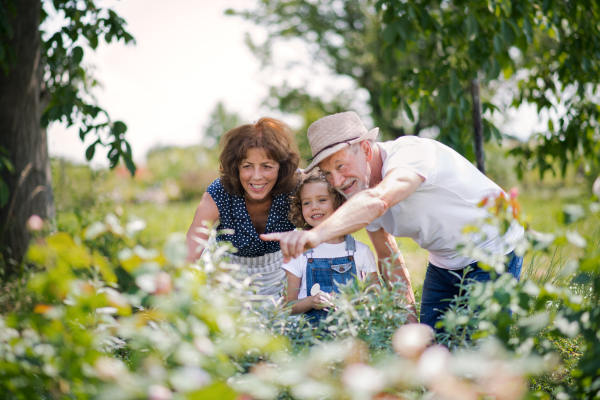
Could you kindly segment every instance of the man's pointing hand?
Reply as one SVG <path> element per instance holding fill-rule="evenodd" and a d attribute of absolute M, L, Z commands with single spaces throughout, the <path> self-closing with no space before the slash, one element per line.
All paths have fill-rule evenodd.
<path fill-rule="evenodd" d="M 284 257 L 284 263 L 288 263 L 293 259 L 299 257 L 304 252 L 312 248 L 317 247 L 320 243 L 314 233 L 310 231 L 290 231 L 279 233 L 261 234 L 260 238 L 265 241 L 279 241 L 281 250 Z"/>

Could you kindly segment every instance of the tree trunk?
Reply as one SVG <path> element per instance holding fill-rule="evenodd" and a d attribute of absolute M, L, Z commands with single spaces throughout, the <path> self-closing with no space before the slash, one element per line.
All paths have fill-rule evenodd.
<path fill-rule="evenodd" d="M 482 111 L 480 96 L 480 88 L 478 79 L 473 79 L 471 82 L 471 89 L 473 108 L 474 145 L 477 167 L 485 175 L 484 158 L 485 160 L 483 145 L 483 134 Z"/>
<path fill-rule="evenodd" d="M 15 52 L 16 64 L 11 66 L 7 76 L 0 70 L 0 145 L 8 150 L 10 159 L 16 169 L 12 175 L 5 169 L 1 172 L 10 190 L 10 197 L 7 205 L 0 210 L 0 246 L 3 258 L 0 264 L 6 277 L 17 273 L 26 251 L 30 237 L 25 225 L 31 215 L 36 214 L 45 219 L 53 217 L 54 209 L 46 132 L 40 125 L 41 108 L 40 101 L 42 78 L 41 54 L 39 25 L 41 2 L 37 0 L 19 0 L 15 2 L 17 14 L 9 19 L 15 35 L 10 39 L 3 38 Z"/>

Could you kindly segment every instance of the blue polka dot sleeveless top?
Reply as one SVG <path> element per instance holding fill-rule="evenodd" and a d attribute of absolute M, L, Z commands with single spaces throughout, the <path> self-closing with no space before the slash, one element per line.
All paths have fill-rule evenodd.
<path fill-rule="evenodd" d="M 244 196 L 237 196 L 226 192 L 218 178 L 206 189 L 215 202 L 219 211 L 220 224 L 218 229 L 231 229 L 235 231 L 234 235 L 224 234 L 217 236 L 217 241 L 228 241 L 239 250 L 235 256 L 248 257 L 258 257 L 268 253 L 273 253 L 280 250 L 279 242 L 262 241 L 252 223 L 246 207 Z M 274 196 L 269 214 L 265 233 L 294 231 L 295 227 L 287 218 L 290 211 L 289 192 Z"/>

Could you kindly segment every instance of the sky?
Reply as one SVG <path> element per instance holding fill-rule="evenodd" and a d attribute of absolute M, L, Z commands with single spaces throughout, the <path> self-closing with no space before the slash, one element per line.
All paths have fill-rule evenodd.
<path fill-rule="evenodd" d="M 87 50 L 83 61 L 94 68 L 94 75 L 103 86 L 93 91 L 99 105 L 107 110 L 113 120 L 121 120 L 129 126 L 125 137 L 131 143 L 135 162 L 144 164 L 146 152 L 153 147 L 171 145 L 181 146 L 199 144 L 202 138 L 202 130 L 217 102 L 223 101 L 229 111 L 238 112 L 246 122 L 254 121 L 265 115 L 265 108 L 260 106 L 268 91 L 268 83 L 304 79 L 296 72 L 275 76 L 269 75 L 269 71 L 261 71 L 259 62 L 244 43 L 244 35 L 249 32 L 253 38 L 265 38 L 265 30 L 238 17 L 223 15 L 227 8 L 239 9 L 252 8 L 253 0 L 173 0 L 168 2 L 156 0 L 98 0 L 98 5 L 110 7 L 126 20 L 128 30 L 136 39 L 136 45 L 126 45 L 122 43 L 101 44 L 95 52 Z M 84 143 L 79 139 L 77 126 L 68 128 L 62 123 L 54 123 L 48 128 L 49 149 L 51 156 L 60 156 L 78 162 L 85 162 L 85 149 L 96 139 L 90 134 Z M 538 123 L 534 110 L 524 105 L 503 128 L 504 132 L 526 138 Z M 329 85 L 352 87 L 350 78 L 332 78 L 325 70 L 317 68 L 317 72 L 306 72 L 310 77 L 312 86 L 321 87 L 325 81 Z M 281 49 L 279 56 L 293 58 L 302 52 L 301 48 L 292 43 Z M 92 166 L 108 166 L 104 151 L 97 147 Z M 50 26 L 61 23 L 59 15 L 49 22 Z M 293 127 L 298 121 L 286 120 Z"/>
<path fill-rule="evenodd" d="M 125 137 L 132 143 L 135 161 L 142 162 L 148 150 L 159 145 L 187 145 L 200 143 L 202 127 L 206 125 L 209 116 L 218 101 L 223 101 L 229 110 L 237 112 L 249 121 L 257 119 L 260 105 L 268 90 L 260 73 L 260 64 L 244 44 L 244 33 L 251 30 L 255 36 L 261 36 L 261 29 L 237 17 L 225 16 L 223 11 L 229 8 L 243 9 L 250 2 L 241 0 L 197 1 L 124 0 L 120 1 L 99 1 L 101 5 L 109 5 L 127 21 L 128 30 L 136 39 L 136 45 L 126 45 L 121 42 L 100 45 L 95 53 L 90 50 L 85 53 L 84 62 L 94 66 L 94 75 L 104 86 L 94 92 L 99 105 L 107 110 L 112 120 L 121 120 L 129 126 Z M 66 128 L 65 124 L 55 122 L 48 130 L 50 154 L 84 162 L 85 148 L 95 140 L 90 136 L 85 144 L 79 140 L 77 127 Z M 96 156 L 95 163 L 105 164 L 103 151 Z"/>

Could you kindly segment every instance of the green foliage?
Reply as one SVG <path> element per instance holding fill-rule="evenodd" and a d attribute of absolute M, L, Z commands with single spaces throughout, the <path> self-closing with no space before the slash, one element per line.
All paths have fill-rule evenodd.
<path fill-rule="evenodd" d="M 0 171 L 6 169 L 10 174 L 14 173 L 14 168 L 8 157 L 9 156 L 8 152 L 4 147 L 0 146 Z M 2 176 L 0 176 L 0 208 L 4 207 L 8 203 L 10 192 L 9 194 L 9 189 L 7 184 Z"/>
<path fill-rule="evenodd" d="M 76 124 L 80 126 L 79 135 L 82 142 L 90 132 L 94 132 L 98 138 L 86 151 L 86 159 L 91 160 L 95 153 L 95 147 L 99 145 L 110 148 L 108 155 L 111 168 L 115 168 L 122 159 L 133 176 L 136 168 L 133 162 L 131 146 L 124 137 L 127 127 L 122 121 L 111 121 L 107 112 L 95 104 L 90 90 L 99 83 L 91 76 L 89 68 L 83 65 L 84 46 L 91 50 L 95 50 L 102 39 L 107 43 L 122 40 L 126 43 L 134 43 L 134 37 L 125 30 L 126 22 L 111 9 L 97 7 L 94 1 L 77 2 L 67 1 L 44 2 L 45 7 L 53 7 L 55 12 L 64 17 L 65 23 L 57 32 L 42 32 L 42 49 L 45 79 L 45 89 L 50 100 L 42 114 L 41 122 L 43 127 L 54 121 L 64 121 L 69 126 Z M 43 6 L 41 24 L 47 18 L 48 14 Z"/>
<path fill-rule="evenodd" d="M 379 0 L 376 7 L 383 12 L 383 38 L 388 44 L 383 53 L 386 58 L 399 61 L 399 68 L 394 80 L 390 81 L 382 100 L 387 106 L 398 107 L 410 104 L 422 114 L 433 113 L 440 127 L 440 140 L 460 149 L 460 143 L 468 143 L 469 119 L 469 87 L 473 79 L 482 79 L 488 83 L 502 75 L 505 80 L 511 78 L 518 89 L 509 107 L 517 107 L 524 102 L 536 105 L 538 113 L 547 112 L 558 115 L 558 124 L 548 121 L 548 131 L 537 134 L 531 144 L 518 147 L 511 152 L 519 158 L 518 171 L 522 172 L 527 167 L 538 167 L 541 175 L 559 165 L 563 176 L 569 163 L 583 167 L 590 173 L 592 167 L 598 167 L 600 144 L 598 133 L 600 105 L 597 101 L 597 84 L 600 80 L 600 6 L 596 1 L 566 2 L 534 0 L 514 2 L 509 0 L 472 1 L 466 0 L 448 2 L 435 0 L 420 2 L 403 2 Z M 400 63 L 412 53 L 428 61 L 417 65 L 404 66 Z M 484 121 L 485 134 L 500 139 L 498 132 L 490 121 Z M 493 111 L 497 108 L 489 103 L 483 103 L 483 111 Z"/>
<path fill-rule="evenodd" d="M 160 185 L 164 188 L 170 199 L 185 200 L 198 200 L 212 181 L 218 177 L 218 169 L 214 167 L 218 164 L 218 151 L 199 146 L 190 146 L 188 147 L 168 147 L 156 148 L 149 151 L 147 157 L 147 166 L 155 185 Z"/>
<path fill-rule="evenodd" d="M 242 124 L 242 119 L 238 114 L 229 112 L 221 101 L 219 101 L 210 115 L 208 124 L 204 127 L 203 146 L 208 149 L 214 149 L 220 141 L 222 135 L 229 130 L 234 128 Z"/>
<path fill-rule="evenodd" d="M 81 242 L 64 233 L 36 239 L 27 256 L 41 270 L 29 278 L 26 291 L 37 294 L 31 309 L 5 314 L 0 319 L 0 389 L 7 399 L 34 398 L 107 398 L 118 399 L 167 398 L 194 399 L 199 398 L 234 399 L 243 393 L 258 399 L 322 397 L 368 399 L 377 394 L 389 393 L 417 399 L 445 391 L 434 382 L 443 377 L 448 384 L 465 385 L 467 392 L 494 393 L 489 371 L 480 367 L 491 362 L 495 367 L 492 372 L 510 371 L 517 365 L 489 345 L 482 348 L 476 356 L 453 355 L 438 347 L 427 349 L 427 335 L 412 343 L 390 338 L 406 317 L 398 285 L 367 288 L 366 282 L 358 281 L 343 288 L 324 324 L 314 327 L 303 319 L 291 320 L 282 304 L 255 295 L 251 280 L 239 273 L 239 266 L 229 264 L 223 254 L 232 248 L 227 244 L 217 247 L 210 245 L 199 264 L 186 264 L 187 249 L 180 234 L 171 237 L 162 251 L 145 249 L 133 242 L 128 226 L 109 214 L 103 222 L 96 222 L 87 228 Z M 105 254 L 96 247 L 101 237 L 118 244 Z M 126 291 L 116 268 L 126 271 L 133 283 Z M 449 367 L 440 376 L 429 372 L 439 362 Z M 509 382 L 520 381 L 519 375 L 503 373 Z M 454 368 L 467 362 L 472 366 L 457 373 Z M 521 371 L 532 374 L 535 368 L 526 365 Z M 214 243 L 216 232 L 210 231 L 210 243 Z M 540 368 L 540 363 L 530 359 L 529 364 Z"/>
<path fill-rule="evenodd" d="M 381 106 L 379 99 L 382 95 L 382 84 L 393 79 L 397 68 L 396 63 L 389 63 L 380 56 L 385 43 L 380 34 L 382 27 L 380 17 L 375 10 L 373 0 L 347 0 L 339 2 L 303 0 L 280 1 L 272 0 L 256 1 L 254 9 L 241 11 L 227 10 L 228 14 L 240 16 L 268 29 L 268 35 L 264 43 L 254 43 L 249 36 L 246 41 L 251 50 L 261 61 L 264 65 L 273 65 L 273 48 L 280 42 L 290 42 L 298 38 L 305 43 L 310 59 L 294 60 L 294 64 L 281 67 L 287 72 L 295 64 L 304 64 L 310 70 L 315 63 L 324 63 L 334 74 L 346 76 L 353 80 L 357 88 L 365 89 L 369 96 L 368 102 L 373 120 L 374 126 L 378 126 L 385 138 L 395 138 L 405 134 L 405 123 L 400 112 Z M 291 86 L 287 82 L 277 87 L 273 87 L 266 102 L 269 106 L 276 108 L 281 105 L 284 112 L 293 112 L 303 117 L 305 127 L 324 115 L 343 110 L 347 110 L 358 95 L 356 90 L 342 92 L 334 86 L 323 88 L 324 94 L 316 98 L 304 88 L 309 84 Z M 413 131 L 418 132 L 420 124 Z"/>
<path fill-rule="evenodd" d="M 586 204 L 566 207 L 561 219 L 563 225 L 553 234 L 526 233 L 525 239 L 519 243 L 516 252 L 541 252 L 553 254 L 557 246 L 568 244 L 578 249 L 577 258 L 571 258 L 556 274 L 554 279 L 530 277 L 519 282 L 506 273 L 487 283 L 464 284 L 464 294 L 458 298 L 441 323 L 447 331 L 439 337 L 443 343 L 460 348 L 476 346 L 478 338 L 495 337 L 509 350 L 521 355 L 530 354 L 538 355 L 555 366 L 547 374 L 543 374 L 532 381 L 532 389 L 549 392 L 558 399 L 597 399 L 595 387 L 600 384 L 600 376 L 597 361 L 600 356 L 600 342 L 597 335 L 600 312 L 598 300 L 600 292 L 600 243 L 595 231 L 586 237 L 580 235 L 573 227 L 575 223 L 581 220 L 600 217 L 600 203 L 592 201 Z M 494 277 L 502 261 L 483 257 L 483 263 L 488 265 Z M 498 220 L 510 219 L 513 208 L 509 206 L 504 208 L 508 213 L 498 212 Z M 464 340 L 470 337 L 476 341 Z"/>
<path fill-rule="evenodd" d="M 42 39 L 41 49 L 44 81 L 41 89 L 41 124 L 43 128 L 55 121 L 65 121 L 68 127 L 76 123 L 80 128 L 79 134 L 82 142 L 90 132 L 94 132 L 98 138 L 86 151 L 86 159 L 92 160 L 97 144 L 110 148 L 108 155 L 111 168 L 115 168 L 122 159 L 133 176 L 136 168 L 133 162 L 131 148 L 124 135 L 128 128 L 122 121 L 112 121 L 106 111 L 96 104 L 91 91 L 98 83 L 91 74 L 91 69 L 82 63 L 85 49 L 95 50 L 102 39 L 107 43 L 122 40 L 126 43 L 135 43 L 132 35 L 125 30 L 126 22 L 111 9 L 99 7 L 91 0 L 78 2 L 63 0 L 57 0 L 41 4 L 41 27 L 47 19 L 49 10 L 63 18 L 64 22 L 55 32 L 40 31 Z M 10 21 L 18 16 L 18 8 L 15 2 L 9 0 L 0 2 L 0 37 L 9 39 L 0 42 L 0 66 L 6 75 L 16 63 L 14 49 L 11 48 L 9 40 L 13 37 L 13 29 Z"/>
<path fill-rule="evenodd" d="M 286 85 L 280 88 L 271 87 L 270 98 L 264 102 L 272 108 L 287 113 L 301 116 L 304 122 L 302 127 L 300 127 L 295 138 L 303 159 L 310 159 L 312 156 L 306 133 L 310 125 L 317 120 L 331 114 L 347 111 L 350 107 L 350 102 L 348 99 L 352 96 L 348 93 L 342 93 L 336 94 L 334 98 L 326 102 L 317 97 L 312 96 L 303 89 L 290 88 Z"/>

